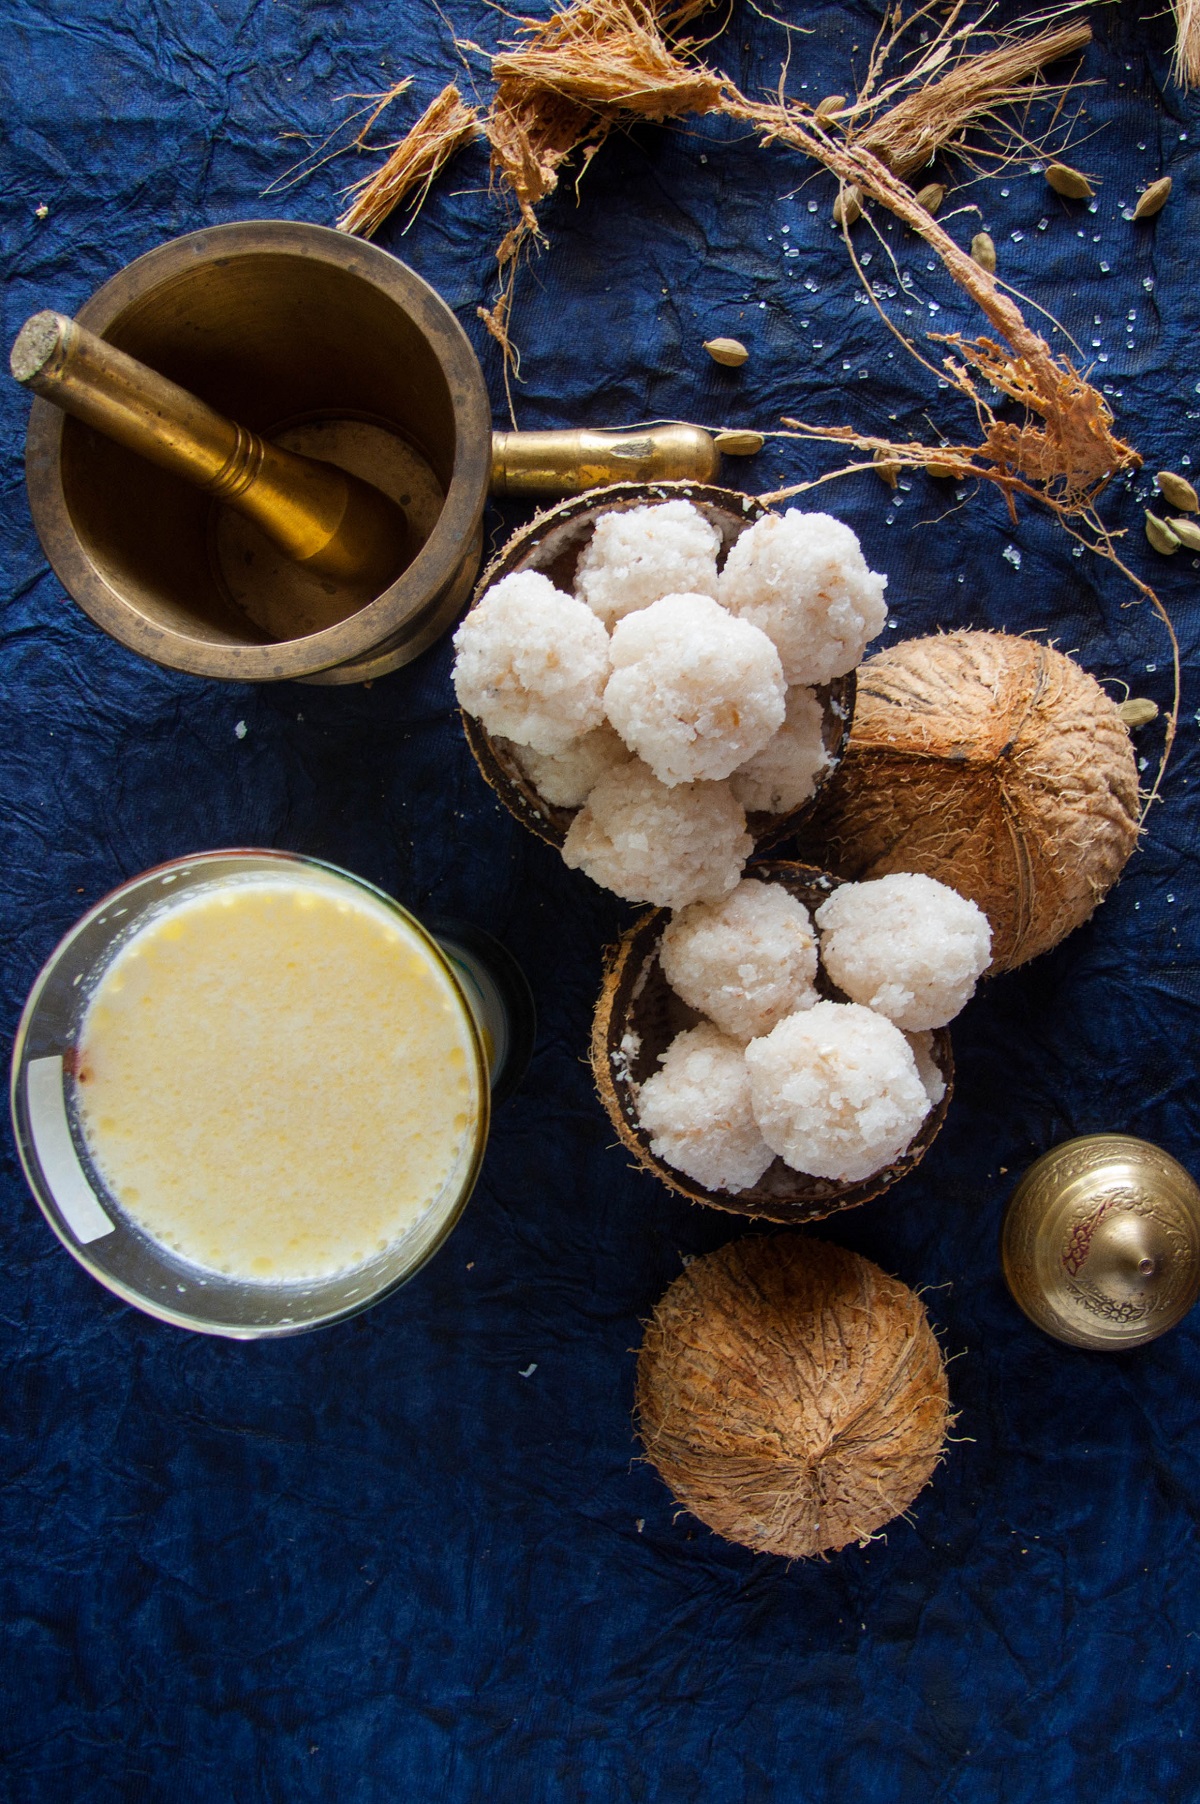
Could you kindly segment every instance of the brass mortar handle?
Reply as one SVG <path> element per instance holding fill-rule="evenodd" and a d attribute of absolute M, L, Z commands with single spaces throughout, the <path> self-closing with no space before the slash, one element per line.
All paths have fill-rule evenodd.
<path fill-rule="evenodd" d="M 712 436 L 700 427 L 674 424 L 627 432 L 580 429 L 493 433 L 491 491 L 494 496 L 566 497 L 594 487 L 626 481 L 639 482 L 690 480 L 703 484 L 715 480 L 721 460 Z"/>
<path fill-rule="evenodd" d="M 44 310 L 28 320 L 13 345 L 10 362 L 16 380 L 63 410 L 252 519 L 289 556 L 305 568 L 377 595 L 391 583 L 404 563 L 408 533 L 404 512 L 379 490 L 331 464 L 283 450 L 218 413 L 200 399 L 64 315 Z"/>

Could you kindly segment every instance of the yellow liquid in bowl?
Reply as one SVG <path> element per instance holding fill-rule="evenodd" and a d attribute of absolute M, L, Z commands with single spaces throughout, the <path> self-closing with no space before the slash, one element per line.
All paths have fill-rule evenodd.
<path fill-rule="evenodd" d="M 255 1282 L 319 1280 L 353 1268 L 394 1246 L 431 1208 L 453 1202 L 472 1163 L 483 1104 L 479 1064 L 464 1003 L 443 967 L 416 932 L 368 895 L 331 876 L 299 874 L 229 879 L 190 894 L 140 926 L 103 973 L 84 1016 L 77 1057 L 75 1105 L 92 1159 L 119 1207 L 157 1241 L 200 1267 Z"/>

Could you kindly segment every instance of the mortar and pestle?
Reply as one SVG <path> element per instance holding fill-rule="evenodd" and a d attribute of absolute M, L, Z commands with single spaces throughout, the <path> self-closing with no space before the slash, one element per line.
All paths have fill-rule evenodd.
<path fill-rule="evenodd" d="M 482 513 L 488 494 L 561 497 L 614 481 L 712 480 L 720 458 L 710 435 L 683 424 L 631 432 L 492 433 L 487 391 L 475 353 L 451 310 L 425 282 L 382 249 L 325 228 L 278 220 L 217 226 L 170 242 L 139 258 L 104 285 L 71 320 L 51 312 L 34 315 L 13 345 L 13 375 L 35 393 L 27 440 L 27 480 L 33 518 L 47 556 L 63 585 L 95 623 L 132 650 L 165 667 L 226 680 L 352 683 L 381 675 L 413 659 L 453 624 L 469 597 L 482 557 Z"/>

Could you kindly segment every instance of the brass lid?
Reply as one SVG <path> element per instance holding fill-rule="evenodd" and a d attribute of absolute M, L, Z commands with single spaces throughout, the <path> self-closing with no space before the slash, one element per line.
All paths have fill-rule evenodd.
<path fill-rule="evenodd" d="M 1180 1164 L 1156 1146 L 1128 1135 L 1101 1134 L 1075 1138 L 1048 1151 L 1027 1170 L 1008 1205 L 1002 1232 L 1001 1255 L 1006 1281 L 1016 1302 L 1038 1327 L 1066 1344 L 1097 1350 L 1121 1350 L 1150 1342 L 1179 1322 L 1200 1296 L 1200 1191 Z"/>

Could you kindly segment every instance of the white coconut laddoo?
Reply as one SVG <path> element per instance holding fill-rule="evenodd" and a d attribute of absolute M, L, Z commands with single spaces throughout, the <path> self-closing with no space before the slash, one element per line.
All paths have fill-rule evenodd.
<path fill-rule="evenodd" d="M 459 704 L 490 732 L 544 753 L 556 753 L 602 724 L 604 716 L 602 694 L 609 672 L 608 637 L 600 621 L 581 601 L 558 590 L 544 574 L 526 569 L 511 574 L 489 589 L 453 635 L 456 651 L 453 678 Z"/>
<path fill-rule="evenodd" d="M 822 961 L 831 978 L 852 1000 L 868 1006 L 908 1031 L 944 1026 L 963 1008 L 990 960 L 991 930 L 986 917 L 976 904 L 931 876 L 896 873 L 873 880 L 842 885 L 817 911 Z"/>
<path fill-rule="evenodd" d="M 721 543 L 720 533 L 689 501 L 678 499 L 599 515 L 592 537 L 579 560 L 576 573 L 576 593 L 608 627 L 632 612 L 645 607 L 670 593 L 701 593 L 715 598 L 718 592 L 717 554 Z"/>
<path fill-rule="evenodd" d="M 562 850 L 565 862 L 627 900 L 678 909 L 699 899 L 717 899 L 735 886 L 752 847 L 743 812 L 724 784 L 696 783 L 667 788 L 638 760 L 602 775 L 569 828 Z"/>
<path fill-rule="evenodd" d="M 933 1055 L 933 1031 L 906 1032 L 905 1037 L 913 1053 L 918 1073 L 932 1107 L 936 1107 L 943 1100 L 947 1088 L 946 1081 Z"/>
<path fill-rule="evenodd" d="M 698 594 L 671 594 L 618 622 L 613 632 L 610 649 L 612 672 L 604 692 L 604 709 L 620 736 L 667 786 L 697 780 L 719 781 L 764 747 L 784 722 L 785 688 L 778 655 L 766 635 L 746 622 L 734 619 L 710 597 Z"/>
<path fill-rule="evenodd" d="M 630 761 L 632 754 L 616 732 L 606 723 L 556 753 L 541 753 L 509 741 L 499 740 L 499 746 L 510 754 L 544 801 L 555 807 L 572 808 L 581 806 L 600 777 L 610 770 Z"/>
<path fill-rule="evenodd" d="M 930 1109 L 930 1101 L 919 1075 L 913 1053 L 900 1030 L 884 1017 L 861 1005 L 821 1000 L 810 1009 L 787 1017 L 766 1036 L 752 1041 L 745 1051 L 754 1115 L 768 1145 L 798 1172 L 842 1182 L 858 1182 L 871 1176 L 892 1162 L 910 1143 Z"/>
<path fill-rule="evenodd" d="M 777 646 L 788 685 L 824 683 L 858 666 L 868 643 L 883 629 L 887 615 L 883 597 L 887 577 L 869 571 L 853 529 L 828 515 L 790 509 L 782 516 L 767 514 L 745 530 L 731 548 L 720 579 L 719 600 L 731 613 L 761 628 Z"/>
<path fill-rule="evenodd" d="M 747 812 L 785 813 L 802 805 L 815 791 L 818 776 L 831 763 L 823 739 L 824 712 L 816 695 L 810 687 L 794 686 L 787 690 L 784 722 L 770 741 L 730 776 L 732 790 Z"/>
<path fill-rule="evenodd" d="M 788 1014 L 813 1006 L 820 998 L 814 984 L 818 962 L 816 935 L 807 909 L 779 884 L 769 884 L 748 876 L 720 902 L 700 902 L 683 909 L 667 926 L 660 945 L 660 961 L 669 985 L 684 1001 L 714 1022 L 727 1035 L 742 1042 L 765 1035 Z"/>
<path fill-rule="evenodd" d="M 707 1189 L 737 1192 L 755 1184 L 775 1158 L 757 1126 L 751 1107 L 749 1076 L 741 1046 L 707 1022 L 678 1035 L 660 1060 L 660 1069 L 640 1086 L 637 1098 L 638 1117 L 656 1155 Z"/>

